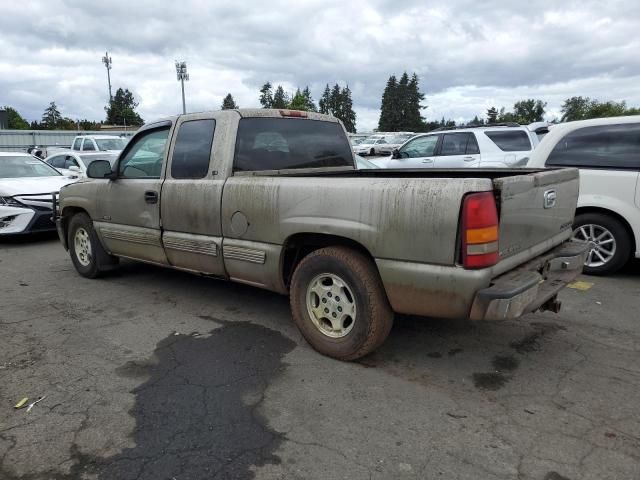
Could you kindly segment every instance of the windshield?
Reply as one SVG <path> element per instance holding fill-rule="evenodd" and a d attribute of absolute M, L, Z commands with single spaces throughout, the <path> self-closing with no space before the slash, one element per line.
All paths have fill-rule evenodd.
<path fill-rule="evenodd" d="M 391 138 L 388 143 L 393 144 L 402 144 L 406 142 L 408 138 L 409 137 L 403 136 L 397 136 Z"/>
<path fill-rule="evenodd" d="M 41 161 L 29 156 L 0 156 L 0 178 L 42 177 L 57 176 L 62 176 L 58 171 Z"/>
<path fill-rule="evenodd" d="M 87 169 L 90 164 L 97 160 L 105 160 L 109 161 L 112 166 L 116 163 L 114 162 L 117 157 L 117 154 L 95 154 L 91 155 L 78 155 L 84 165 Z"/>
<path fill-rule="evenodd" d="M 123 150 L 126 144 L 126 140 L 123 138 L 115 138 L 113 139 L 95 139 L 95 140 L 100 151 L 113 150 Z"/>
<path fill-rule="evenodd" d="M 373 137 L 368 137 L 361 143 L 366 144 L 374 144 L 383 137 L 371 136 Z"/>

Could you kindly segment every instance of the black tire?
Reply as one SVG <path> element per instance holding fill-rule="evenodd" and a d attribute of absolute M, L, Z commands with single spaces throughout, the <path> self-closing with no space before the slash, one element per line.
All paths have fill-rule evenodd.
<path fill-rule="evenodd" d="M 360 252 L 344 247 L 328 247 L 314 251 L 303 259 L 296 268 L 292 278 L 290 296 L 290 301 L 293 318 L 301 333 L 311 346 L 319 352 L 330 357 L 345 361 L 355 360 L 375 350 L 385 341 L 392 327 L 394 314 L 389 304 L 382 282 L 373 262 Z M 336 275 L 348 288 L 349 301 L 355 305 L 356 312 L 350 330 L 341 338 L 333 338 L 324 333 L 314 321 L 307 305 L 309 289 L 315 279 L 325 274 Z"/>
<path fill-rule="evenodd" d="M 631 239 L 624 225 L 616 218 L 605 214 L 597 213 L 584 213 L 576 216 L 573 227 L 574 229 L 574 237 L 581 241 L 583 236 L 579 231 L 580 227 L 591 225 L 599 226 L 609 231 L 615 240 L 615 253 L 606 263 L 596 266 L 588 266 L 585 262 L 583 273 L 591 275 L 606 275 L 614 273 L 622 268 L 628 261 L 631 255 Z"/>
<path fill-rule="evenodd" d="M 371 148 L 369 154 L 371 156 L 375 156 L 375 149 L 373 148 Z"/>
<path fill-rule="evenodd" d="M 73 264 L 79 274 L 87 278 L 97 278 L 105 272 L 115 267 L 118 263 L 118 259 L 105 251 L 96 233 L 91 220 L 87 214 L 83 213 L 77 213 L 69 220 L 68 235 L 68 241 L 69 251 Z M 82 229 L 86 234 L 85 239 L 90 248 L 82 253 L 75 243 L 77 232 Z"/>

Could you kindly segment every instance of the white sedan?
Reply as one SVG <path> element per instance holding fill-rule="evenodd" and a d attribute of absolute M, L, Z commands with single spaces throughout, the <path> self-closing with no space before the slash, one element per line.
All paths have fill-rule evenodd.
<path fill-rule="evenodd" d="M 93 161 L 100 160 L 106 160 L 110 162 L 113 168 L 119 153 L 108 153 L 104 152 L 90 153 L 75 152 L 70 150 L 63 151 L 58 151 L 47 157 L 44 161 L 65 175 L 73 176 L 77 176 L 81 178 L 86 178 L 86 172 L 88 167 Z"/>
<path fill-rule="evenodd" d="M 42 161 L 26 153 L 8 152 L 0 152 L 0 236 L 14 234 L 19 234 L 55 230 L 55 225 L 52 221 L 52 194 L 58 193 L 61 187 L 74 181 L 71 177 L 65 176 Z"/>

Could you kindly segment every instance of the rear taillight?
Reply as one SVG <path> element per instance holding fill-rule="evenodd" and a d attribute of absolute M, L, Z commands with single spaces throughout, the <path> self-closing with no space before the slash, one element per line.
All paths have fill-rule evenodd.
<path fill-rule="evenodd" d="M 496 264 L 499 260 L 498 237 L 498 230 L 499 224 L 496 204 L 493 194 L 489 192 L 467 194 L 464 198 L 462 213 L 462 261 L 464 268 L 471 269 L 485 268 Z"/>
<path fill-rule="evenodd" d="M 308 117 L 307 112 L 303 111 L 291 110 L 280 110 L 279 112 L 281 116 L 286 117 L 293 117 L 304 118 Z"/>

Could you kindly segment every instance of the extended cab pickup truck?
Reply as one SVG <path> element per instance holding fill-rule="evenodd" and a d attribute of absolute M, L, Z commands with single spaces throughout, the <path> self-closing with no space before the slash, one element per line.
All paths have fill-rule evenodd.
<path fill-rule="evenodd" d="M 88 167 L 88 178 L 61 189 L 56 219 L 59 235 L 79 274 L 93 279 L 114 266 L 123 257 L 239 282 L 289 295 L 294 320 L 308 342 L 321 353 L 343 360 L 357 359 L 381 345 L 390 331 L 394 313 L 493 320 L 514 318 L 539 309 L 558 310 L 557 292 L 580 273 L 586 256 L 586 244 L 569 241 L 578 193 L 578 171 L 574 169 L 464 170 L 355 170 L 353 154 L 343 127 L 335 118 L 314 113 L 282 110 L 230 110 L 184 115 L 143 126 L 129 142 L 113 168 L 108 161 L 95 161 Z"/>

